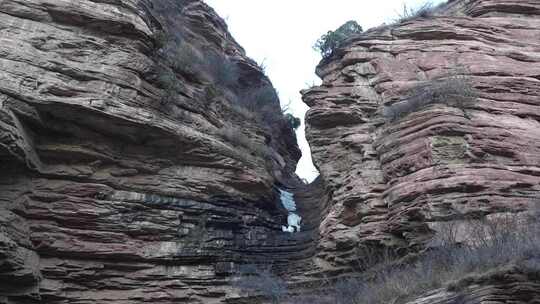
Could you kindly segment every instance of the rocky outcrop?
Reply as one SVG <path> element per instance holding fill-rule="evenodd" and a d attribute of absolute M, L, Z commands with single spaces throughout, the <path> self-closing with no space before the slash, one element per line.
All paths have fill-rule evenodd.
<path fill-rule="evenodd" d="M 294 296 L 321 288 L 339 276 L 363 269 L 358 260 L 373 249 L 391 248 L 404 255 L 427 247 L 448 222 L 461 227 L 465 219 L 500 213 L 517 213 L 534 207 L 540 199 L 540 111 L 538 102 L 540 78 L 540 4 L 532 0 L 452 0 L 431 17 L 414 19 L 368 31 L 354 38 L 316 69 L 324 84 L 304 92 L 304 100 L 311 108 L 307 116 L 307 135 L 321 177 L 310 185 L 302 185 L 293 173 L 300 154 L 290 124 L 280 115 L 279 102 L 268 78 L 228 33 L 226 25 L 209 7 L 199 0 L 82 0 L 77 2 L 53 0 L 0 0 L 0 303 L 254 303 L 263 298 L 246 297 L 230 284 L 239 264 L 272 264 L 275 272 L 286 279 Z M 538 297 L 538 272 L 519 262 L 482 274 L 472 274 L 442 289 L 427 291 L 409 304 L 504 302 L 509 299 L 532 304 Z M 457 107 L 452 100 L 431 104 L 397 119 L 388 119 L 388 110 L 407 101 L 412 91 L 453 75 L 469 81 L 475 93 L 474 102 Z M 283 233 L 288 213 L 280 201 L 280 188 L 293 192 L 298 213 L 302 216 L 301 233 Z"/>
<path fill-rule="evenodd" d="M 322 85 L 303 92 L 305 102 L 310 108 L 307 117 L 307 136 L 329 200 L 320 227 L 321 240 L 318 244 L 317 258 L 326 269 L 346 269 L 352 266 L 366 247 L 389 247 L 404 253 L 425 247 L 441 223 L 473 218 L 492 213 L 522 211 L 537 205 L 540 200 L 540 145 L 536 139 L 540 136 L 540 44 L 540 3 L 536 1 L 478 0 L 451 1 L 430 18 L 419 17 L 396 24 L 373 29 L 349 40 L 347 45 L 319 65 L 317 73 L 323 80 Z M 451 100 L 421 108 L 396 120 L 387 119 L 383 115 L 388 108 L 406 100 L 411 89 L 450 75 L 460 75 L 467 78 L 476 93 L 475 101 L 460 108 L 452 105 Z M 456 303 L 448 300 L 419 301 L 413 303 Z"/>
<path fill-rule="evenodd" d="M 492 270 L 480 275 L 476 274 L 467 276 L 458 282 L 454 282 L 449 287 L 431 291 L 423 295 L 412 301 L 407 302 L 407 304 L 442 304 L 465 303 L 503 303 L 507 302 L 524 303 L 534 303 L 540 296 L 540 284 L 537 267 L 530 268 L 526 266 L 518 265 L 511 265 Z"/>
<path fill-rule="evenodd" d="M 235 295 L 227 285 L 229 275 L 238 262 L 294 260 L 303 257 L 312 248 L 309 234 L 299 239 L 281 231 L 288 214 L 279 201 L 278 187 L 293 187 L 299 184 L 293 172 L 300 155 L 292 129 L 282 117 L 277 98 L 250 94 L 252 90 L 271 87 L 269 80 L 230 35 L 223 20 L 201 0 L 111 1 L 6 0 L 0 5 L 0 303 L 217 303 Z M 237 104 L 241 96 L 265 97 L 264 113 L 251 113 Z"/>

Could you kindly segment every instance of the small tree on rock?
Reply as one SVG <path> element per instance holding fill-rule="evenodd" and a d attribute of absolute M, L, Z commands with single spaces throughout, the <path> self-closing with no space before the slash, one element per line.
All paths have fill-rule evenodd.
<path fill-rule="evenodd" d="M 322 36 L 317 41 L 314 46 L 314 49 L 320 52 L 323 58 L 327 58 L 331 56 L 335 50 L 343 45 L 343 42 L 353 35 L 361 33 L 363 30 L 361 26 L 355 21 L 351 21 L 353 20 L 347 22 L 334 31 L 328 31 L 328 33 Z"/>
<path fill-rule="evenodd" d="M 292 114 L 291 113 L 287 113 L 286 115 L 285 113 L 285 117 L 291 127 L 296 130 L 297 129 L 300 127 L 301 123 L 301 122 L 300 118 L 296 117 Z"/>

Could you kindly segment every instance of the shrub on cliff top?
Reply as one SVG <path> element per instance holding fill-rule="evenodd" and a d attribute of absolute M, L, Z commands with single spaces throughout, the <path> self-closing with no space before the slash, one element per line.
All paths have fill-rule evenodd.
<path fill-rule="evenodd" d="M 436 12 L 448 2 L 444 2 L 438 5 L 433 5 L 432 1 L 425 1 L 422 5 L 415 7 L 410 7 L 405 4 L 404 3 L 402 11 L 398 13 L 398 16 L 394 19 L 394 23 L 400 23 L 420 18 L 430 18 L 434 17 Z"/>
<path fill-rule="evenodd" d="M 355 34 L 361 33 L 363 30 L 361 26 L 355 21 L 349 21 L 344 24 L 334 31 L 329 31 L 318 39 L 313 48 L 321 53 L 323 58 L 327 58 L 331 56 L 335 50 L 342 46 L 345 41 L 350 37 Z"/>
<path fill-rule="evenodd" d="M 405 4 L 403 4 L 403 8 L 401 12 L 400 12 L 395 20 L 396 23 L 400 23 L 418 18 L 427 18 L 431 17 L 434 9 L 433 3 L 429 2 L 425 2 L 425 3 L 415 8 L 409 7 Z"/>
<path fill-rule="evenodd" d="M 240 70 L 236 63 L 223 54 L 216 50 L 209 48 L 204 48 L 195 41 L 191 41 L 183 36 L 182 33 L 177 33 L 173 36 L 163 31 L 157 31 L 153 36 L 155 48 L 154 57 L 155 61 L 165 63 L 177 73 L 186 79 L 191 81 L 200 83 L 207 82 L 212 82 L 215 87 L 234 89 L 237 86 L 240 74 Z"/>
<path fill-rule="evenodd" d="M 289 127 L 293 129 L 299 128 L 301 124 L 301 120 L 290 113 L 286 113 L 288 110 L 288 105 L 281 109 L 278 107 L 279 101 L 278 93 L 271 85 L 264 85 L 246 90 L 238 94 L 237 104 L 233 104 L 232 109 L 239 114 L 249 119 L 254 119 L 260 122 L 263 127 L 272 132 L 281 131 L 283 127 Z"/>

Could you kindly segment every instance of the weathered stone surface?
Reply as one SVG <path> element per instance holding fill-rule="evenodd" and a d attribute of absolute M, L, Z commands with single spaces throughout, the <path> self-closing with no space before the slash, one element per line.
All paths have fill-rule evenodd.
<path fill-rule="evenodd" d="M 277 187 L 295 187 L 299 184 L 293 172 L 300 154 L 292 128 L 281 120 L 270 129 L 234 108 L 235 100 L 243 91 L 271 84 L 255 62 L 246 57 L 243 50 L 230 35 L 223 20 L 201 1 L 110 1 L 0 0 L 0 303 L 217 303 L 238 295 L 227 284 L 231 272 L 238 263 L 297 260 L 309 255 L 312 248 L 311 233 L 292 236 L 280 230 L 288 215 L 279 202 Z M 217 76 L 210 70 L 198 70 L 199 78 L 180 72 L 173 76 L 180 90 L 168 104 L 163 102 L 165 91 L 159 84 L 164 57 L 173 48 L 158 36 L 164 31 L 170 39 L 180 39 L 204 59 L 205 52 L 212 51 L 236 65 L 240 84 L 235 90 L 215 89 Z M 232 126 L 237 130 L 233 135 L 251 144 L 241 145 L 221 131 Z M 275 100 L 268 106 L 275 118 L 280 115 L 279 102 Z"/>
<path fill-rule="evenodd" d="M 429 227 L 436 223 L 500 212 L 515 212 L 530 208 L 540 202 L 540 145 L 536 139 L 540 137 L 540 1 L 476 0 L 452 1 L 433 18 L 420 18 L 371 30 L 350 40 L 348 44 L 318 66 L 317 71 L 323 80 L 322 85 L 303 92 L 305 103 L 311 107 L 307 115 L 307 134 L 314 158 L 330 200 L 321 223 L 317 257 L 325 261 L 325 269 L 345 269 L 353 264 L 363 246 L 389 246 L 404 252 L 422 248 L 435 232 Z M 384 107 L 405 98 L 410 88 L 435 78 L 454 73 L 464 74 L 470 78 L 479 98 L 464 110 L 441 104 L 431 105 L 391 123 L 382 116 Z M 440 303 L 435 300 L 417 303 Z"/>
<path fill-rule="evenodd" d="M 540 3 L 532 0 L 452 0 L 437 16 L 374 29 L 356 38 L 316 69 L 324 84 L 304 92 L 304 100 L 311 108 L 307 116 L 307 133 L 321 177 L 311 185 L 301 185 L 293 173 L 300 154 L 290 127 L 280 122 L 274 130 L 237 108 L 235 100 L 248 91 L 271 83 L 228 33 L 224 22 L 201 1 L 92 0 L 72 1 L 44 0 L 0 0 L 0 303 L 254 303 L 262 299 L 246 298 L 231 286 L 231 274 L 240 263 L 268 263 L 291 284 L 293 295 L 324 285 L 329 278 L 353 272 L 365 246 L 389 246 L 403 253 L 424 248 L 441 225 L 483 215 L 526 210 L 537 204 L 540 196 L 540 85 Z M 457 282 L 455 287 L 427 292 L 409 304 L 446 303 L 534 303 L 538 298 L 538 272 L 528 272 L 525 267 L 507 266 Z M 465 110 L 437 103 L 392 122 L 384 120 L 383 108 L 403 99 L 413 86 L 456 71 L 469 76 L 479 97 Z M 182 42 L 203 62 L 211 51 L 236 66 L 240 79 L 235 87 L 219 87 L 219 71 L 201 68 L 189 71 L 190 62 L 175 63 L 175 43 Z M 294 191 L 299 214 L 303 217 L 301 233 L 282 233 L 288 214 L 278 201 L 278 186 Z M 174 66 L 174 95 L 163 83 L 163 66 Z M 276 119 L 280 108 L 276 99 L 270 106 L 270 119 Z"/>
<path fill-rule="evenodd" d="M 532 269 L 526 266 L 521 266 L 513 265 L 500 268 L 480 275 L 476 274 L 465 277 L 448 288 L 432 291 L 423 295 L 412 301 L 409 301 L 405 304 L 427 304 L 482 303 L 505 303 L 509 302 L 516 303 L 536 303 L 540 297 L 540 284 L 537 268 Z"/>

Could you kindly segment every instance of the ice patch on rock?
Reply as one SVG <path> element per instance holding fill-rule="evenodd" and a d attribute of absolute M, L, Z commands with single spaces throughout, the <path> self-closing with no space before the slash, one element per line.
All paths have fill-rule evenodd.
<path fill-rule="evenodd" d="M 300 231 L 300 226 L 302 218 L 297 214 L 295 213 L 297 209 L 295 201 L 292 193 L 285 191 L 280 189 L 280 194 L 281 202 L 285 209 L 289 212 L 287 220 L 288 226 L 282 226 L 282 231 L 292 233 Z"/>

